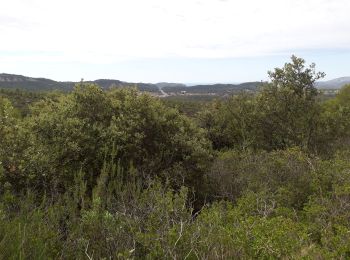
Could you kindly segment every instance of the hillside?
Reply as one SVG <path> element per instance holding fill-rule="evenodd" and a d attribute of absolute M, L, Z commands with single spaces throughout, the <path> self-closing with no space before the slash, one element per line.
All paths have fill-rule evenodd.
<path fill-rule="evenodd" d="M 350 77 L 341 77 L 339 78 L 334 79 L 327 81 L 325 81 L 317 82 L 317 86 L 318 88 L 327 89 L 339 89 L 343 86 L 347 84 L 350 84 Z"/>
<path fill-rule="evenodd" d="M 168 94 L 179 95 L 185 91 L 187 94 L 200 95 L 223 95 L 245 91 L 255 91 L 259 85 L 264 84 L 261 82 L 248 82 L 237 84 L 204 84 L 189 86 L 179 83 L 174 83 L 162 82 L 154 84 L 150 83 L 136 83 L 128 82 L 112 79 L 99 79 L 92 81 L 86 81 L 86 83 L 91 83 L 96 84 L 105 89 L 116 87 L 120 88 L 125 87 L 136 87 L 141 91 L 150 92 L 156 94 L 161 94 L 160 88 Z M 75 84 L 80 82 L 62 82 L 44 78 L 34 78 L 20 75 L 8 74 L 2 73 L 4 74 L 0 74 L 0 88 L 5 89 L 22 89 L 32 91 L 45 91 L 58 90 L 66 92 L 72 90 Z M 350 84 L 350 77 L 342 77 L 333 80 L 317 82 L 316 84 L 319 89 L 338 89 L 346 84 Z"/>
<path fill-rule="evenodd" d="M 196 85 L 187 87 L 181 86 L 183 87 L 164 87 L 163 90 L 170 93 L 179 93 L 182 91 L 186 91 L 186 93 L 197 94 L 215 94 L 219 95 L 233 93 L 242 91 L 246 90 L 250 91 L 254 91 L 256 90 L 258 86 L 262 84 L 261 82 L 245 82 L 247 83 L 235 84 L 223 84 L 201 85 Z"/>
<path fill-rule="evenodd" d="M 330 259 L 350 259 L 350 84 L 337 94 L 323 98 L 311 85 L 319 76 L 304 65 L 304 59 L 292 57 L 292 61 L 270 73 L 271 84 L 265 84 L 252 94 L 241 91 L 229 96 L 225 91 L 256 90 L 257 83 L 204 85 L 185 88 L 195 93 L 163 94 L 163 99 L 128 88 L 118 88 L 105 92 L 99 85 L 80 82 L 79 87 L 67 92 L 32 92 L 19 89 L 0 89 L 0 259 Z M 124 86 L 123 82 L 115 80 L 93 81 L 107 88 L 111 85 Z M 2 82 L 27 82 L 29 78 L 4 76 Z M 197 94 L 205 90 L 224 94 Z M 181 86 L 169 85 L 182 90 Z"/>
<path fill-rule="evenodd" d="M 32 91 L 49 91 L 53 90 L 70 91 L 72 90 L 75 84 L 80 82 L 63 82 L 55 81 L 50 79 L 42 78 L 36 78 L 28 77 L 20 75 L 8 74 L 2 73 L 4 74 L 0 74 L 0 88 L 11 89 L 22 89 Z M 93 83 L 98 85 L 104 89 L 107 89 L 111 87 L 137 87 L 140 91 L 155 92 L 159 93 L 159 87 L 153 84 L 143 83 L 133 83 L 125 82 L 117 80 L 105 79 L 99 79 L 92 81 L 86 81 L 86 83 Z"/>
<path fill-rule="evenodd" d="M 204 95 L 211 94 L 222 95 L 224 94 L 238 92 L 236 91 L 249 90 L 254 91 L 261 82 L 250 82 L 238 84 L 208 84 L 189 86 L 179 83 L 174 83 L 162 82 L 154 84 L 148 83 L 134 83 L 111 79 L 99 79 L 92 81 L 86 81 L 86 83 L 93 83 L 98 85 L 104 89 L 107 89 L 111 87 L 136 87 L 141 91 L 145 91 L 155 93 L 160 93 L 158 89 L 162 89 L 166 92 L 178 94 L 185 90 L 187 93 Z M 0 74 L 0 88 L 13 89 L 23 89 L 33 91 L 46 91 L 55 90 L 68 91 L 72 90 L 74 86 L 77 82 L 62 82 L 44 78 L 35 78 L 11 74 Z"/>
<path fill-rule="evenodd" d="M 39 91 L 58 90 L 67 91 L 73 88 L 74 84 L 73 82 L 59 82 L 52 80 L 44 78 L 35 78 L 23 76 L 22 75 L 6 74 L 2 73 L 4 74 L 0 74 L 0 88 L 16 89 L 15 88 L 28 90 L 33 91 Z"/>

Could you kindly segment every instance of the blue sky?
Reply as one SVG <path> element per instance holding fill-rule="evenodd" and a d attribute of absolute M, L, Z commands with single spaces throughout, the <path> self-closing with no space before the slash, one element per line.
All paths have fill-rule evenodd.
<path fill-rule="evenodd" d="M 350 0 L 267 0 L 263 1 L 255 0 L 119 0 L 74 0 L 49 1 L 41 0 L 2 0 L 0 14 L 0 72 L 19 74 L 35 77 L 45 77 L 57 80 L 70 80 L 110 78 L 136 82 L 158 82 L 162 81 L 194 83 L 237 82 L 267 80 L 267 70 L 282 66 L 294 54 L 305 59 L 308 63 L 315 62 L 318 70 L 326 72 L 328 79 L 350 75 Z"/>

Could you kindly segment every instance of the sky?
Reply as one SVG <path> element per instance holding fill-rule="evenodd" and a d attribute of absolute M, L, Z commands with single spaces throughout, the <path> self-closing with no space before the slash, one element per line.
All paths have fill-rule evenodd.
<path fill-rule="evenodd" d="M 172 0 L 13 0 L 0 0 L 0 73 L 19 74 L 34 77 L 44 77 L 62 81 L 94 80 L 99 78 L 116 79 L 133 82 L 144 82 L 223 83 L 267 80 L 267 70 L 283 66 L 293 54 L 305 59 L 307 63 L 315 62 L 317 69 L 326 73 L 326 80 L 350 75 L 350 0 Z"/>

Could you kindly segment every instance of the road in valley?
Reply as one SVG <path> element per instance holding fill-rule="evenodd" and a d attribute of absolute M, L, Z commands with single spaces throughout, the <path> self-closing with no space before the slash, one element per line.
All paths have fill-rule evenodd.
<path fill-rule="evenodd" d="M 158 97 L 168 97 L 169 96 L 160 86 L 159 88 L 160 93 L 161 91 L 161 95 Z"/>

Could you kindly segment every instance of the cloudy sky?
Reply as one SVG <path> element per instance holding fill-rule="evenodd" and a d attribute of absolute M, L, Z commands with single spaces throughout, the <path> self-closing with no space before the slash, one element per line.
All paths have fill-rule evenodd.
<path fill-rule="evenodd" d="M 350 0 L 166 0 L 0 0 L 0 72 L 19 74 L 36 77 L 46 77 L 58 80 L 71 80 L 109 78 L 131 81 L 156 82 L 162 81 L 194 83 L 235 82 L 265 80 L 267 70 L 282 66 L 292 54 L 305 58 L 308 63 L 315 62 L 318 69 L 327 72 L 327 79 L 343 76 L 350 76 Z"/>

